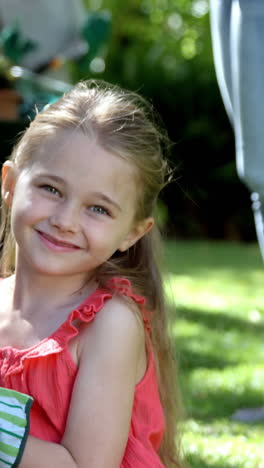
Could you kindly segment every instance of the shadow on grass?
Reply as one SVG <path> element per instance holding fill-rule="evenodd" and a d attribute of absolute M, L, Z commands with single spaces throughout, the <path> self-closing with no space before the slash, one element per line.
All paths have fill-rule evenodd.
<path fill-rule="evenodd" d="M 195 310 L 184 307 L 178 307 L 176 312 L 172 307 L 170 313 L 171 322 L 174 332 L 175 338 L 173 342 L 175 353 L 179 357 L 183 371 L 197 368 L 220 369 L 251 361 L 256 349 L 261 347 L 261 343 L 264 335 L 264 325 L 249 322 L 240 318 L 236 318 L 229 316 L 224 312 L 219 312 L 211 314 L 206 310 L 196 309 Z M 263 350 L 263 356 L 258 356 L 258 362 L 263 362 L 264 354 Z M 181 323 L 182 319 L 186 321 L 186 327 Z M 179 332 L 177 329 L 177 321 L 179 321 Z"/>
<path fill-rule="evenodd" d="M 187 348 L 185 338 L 177 338 L 177 344 L 174 345 L 175 353 L 180 364 L 180 371 L 187 372 L 193 370 L 197 368 L 218 369 L 223 369 L 229 366 L 237 365 L 235 360 L 232 362 L 229 358 L 229 360 L 213 355 L 212 351 L 205 352 L 193 351 Z"/>
<path fill-rule="evenodd" d="M 250 323 L 243 319 L 229 316 L 224 312 L 211 314 L 207 311 L 199 309 L 195 310 L 184 307 L 178 307 L 176 313 L 172 309 L 171 316 L 176 334 L 174 342 L 175 352 L 180 364 L 180 371 L 185 405 L 189 416 L 208 422 L 225 417 L 229 418 L 237 409 L 263 406 L 264 402 L 263 397 L 264 373 L 261 369 L 263 361 L 259 359 L 250 367 L 255 351 L 261 344 L 264 333 L 264 328 L 263 324 Z M 182 330 L 177 334 L 177 319 Z M 186 319 L 186 331 L 184 323 L 179 322 Z"/>
<path fill-rule="evenodd" d="M 217 462 L 217 461 L 209 463 L 202 457 L 198 455 L 194 454 L 187 456 L 187 468 L 243 468 L 241 467 L 243 466 L 239 465 L 228 464 L 228 466 L 223 464 L 223 461 Z"/>
<path fill-rule="evenodd" d="M 175 308 L 170 308 L 170 315 L 172 320 L 176 320 L 179 318 L 183 318 L 190 321 L 201 323 L 207 327 L 216 330 L 222 331 L 234 329 L 235 331 L 239 331 L 243 333 L 248 335 L 263 336 L 264 332 L 264 324 L 260 323 L 255 323 L 228 315 L 228 312 L 214 312 L 213 314 L 204 309 L 195 309 L 195 310 L 185 307 L 179 306 Z"/>
<path fill-rule="evenodd" d="M 264 276 L 263 264 L 257 244 L 251 244 L 231 243 L 216 241 L 217 242 L 207 241 L 191 241 L 167 240 L 164 251 L 166 271 L 177 275 L 190 274 L 197 274 L 202 273 L 222 270 L 234 277 L 238 275 L 248 280 L 249 271 L 256 270 L 263 271 Z"/>
<path fill-rule="evenodd" d="M 213 392 L 199 392 L 199 390 L 193 394 L 187 394 L 188 389 L 183 385 L 184 402 L 188 417 L 204 422 L 209 423 L 217 419 L 227 418 L 231 420 L 231 418 L 235 411 L 242 408 L 256 408 L 263 405 L 263 393 L 260 391 L 246 388 L 239 395 L 235 392 L 220 389 Z M 264 421 L 260 421 L 252 424 L 252 426 L 264 426 Z M 244 423 L 249 427 L 250 423 Z"/>

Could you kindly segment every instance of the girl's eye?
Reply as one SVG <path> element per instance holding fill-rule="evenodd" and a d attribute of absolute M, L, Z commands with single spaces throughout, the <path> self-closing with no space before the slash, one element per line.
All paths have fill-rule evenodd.
<path fill-rule="evenodd" d="M 50 185 L 46 184 L 45 185 L 41 185 L 41 187 L 40 188 L 54 195 L 60 195 L 60 192 L 54 187 Z"/>
<path fill-rule="evenodd" d="M 90 209 L 92 211 L 95 213 L 105 215 L 109 215 L 109 214 L 108 210 L 107 210 L 101 206 L 93 205 L 95 206 L 91 206 Z"/>

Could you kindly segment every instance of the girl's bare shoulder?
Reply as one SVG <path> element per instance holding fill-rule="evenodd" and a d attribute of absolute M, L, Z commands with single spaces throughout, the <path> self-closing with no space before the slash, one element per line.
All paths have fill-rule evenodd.
<path fill-rule="evenodd" d="M 80 331 L 80 340 L 84 343 L 89 335 L 95 332 L 103 336 L 104 334 L 109 336 L 111 333 L 112 339 L 115 335 L 117 339 L 119 334 L 128 336 L 131 335 L 138 336 L 139 342 L 143 340 L 144 342 L 144 328 L 143 323 L 139 309 L 132 299 L 121 296 L 113 296 L 110 300 L 106 302 L 102 309 L 97 313 L 94 321 L 87 325 L 83 324 Z"/>
<path fill-rule="evenodd" d="M 146 369 L 145 334 L 144 327 L 140 312 L 137 305 L 131 300 L 121 296 L 115 296 L 109 300 L 97 314 L 95 318 L 91 323 L 81 325 L 79 334 L 77 346 L 77 359 L 80 365 L 82 358 L 86 359 L 86 356 L 91 356 L 95 353 L 102 354 L 109 352 L 115 352 L 116 356 L 121 354 L 130 353 L 132 359 L 136 359 L 137 363 L 137 374 L 136 381 L 140 380 Z"/>

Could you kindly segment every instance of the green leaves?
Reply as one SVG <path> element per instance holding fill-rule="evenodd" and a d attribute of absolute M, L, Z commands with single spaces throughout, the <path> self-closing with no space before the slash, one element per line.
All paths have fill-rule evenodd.
<path fill-rule="evenodd" d="M 81 70 L 87 68 L 94 57 L 95 57 L 102 46 L 107 40 L 110 34 L 111 30 L 111 14 L 107 11 L 102 11 L 98 12 L 88 13 L 87 19 L 82 29 L 81 34 L 87 43 L 88 47 L 87 53 L 80 59 L 78 61 L 78 65 Z"/>
<path fill-rule="evenodd" d="M 31 40 L 23 36 L 17 23 L 11 25 L 6 27 L 1 31 L 0 36 L 0 44 L 4 55 L 14 64 L 20 64 L 25 55 L 37 48 L 37 44 Z"/>

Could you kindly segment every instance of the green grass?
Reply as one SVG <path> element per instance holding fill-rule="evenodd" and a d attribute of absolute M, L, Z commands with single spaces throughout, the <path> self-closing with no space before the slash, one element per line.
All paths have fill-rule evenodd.
<path fill-rule="evenodd" d="M 180 374 L 187 416 L 184 433 L 183 446 L 191 468 L 264 468 L 264 423 L 246 424 L 236 422 L 231 419 L 232 414 L 239 408 L 264 406 L 264 269 L 257 245 L 247 245 L 228 243 L 168 241 L 165 246 L 165 286 L 168 303 L 171 311 L 172 331 L 175 349 L 180 361 Z"/>

